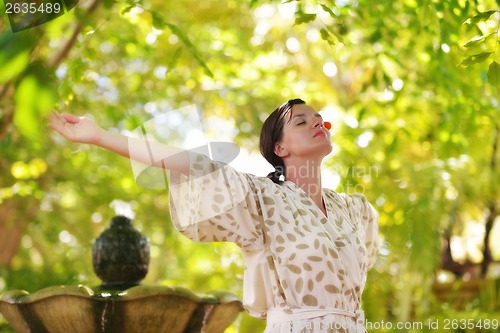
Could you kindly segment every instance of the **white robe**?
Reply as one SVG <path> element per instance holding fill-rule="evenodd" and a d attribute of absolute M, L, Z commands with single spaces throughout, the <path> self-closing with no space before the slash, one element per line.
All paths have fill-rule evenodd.
<path fill-rule="evenodd" d="M 353 332 L 365 331 L 362 326 L 364 319 L 359 308 L 368 270 L 375 263 L 378 249 L 378 214 L 362 194 L 345 195 L 323 188 L 323 198 L 327 213 L 327 217 L 301 188 L 288 180 L 281 185 L 273 183 L 270 179 L 239 172 L 227 165 L 215 162 L 202 155 L 191 153 L 190 175 L 170 174 L 170 201 L 172 221 L 179 231 L 192 240 L 202 242 L 215 242 L 224 241 L 235 242 L 241 249 L 245 265 L 243 296 L 243 303 L 250 315 L 267 320 L 266 333 L 313 332 Z"/>

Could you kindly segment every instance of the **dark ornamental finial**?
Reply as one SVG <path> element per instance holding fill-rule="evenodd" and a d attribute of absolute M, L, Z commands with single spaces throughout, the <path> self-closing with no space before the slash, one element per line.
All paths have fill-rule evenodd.
<path fill-rule="evenodd" d="M 93 255 L 93 265 L 95 273 L 102 281 L 101 287 L 107 289 L 126 288 L 140 284 L 140 282 L 146 275 L 148 271 L 150 252 L 149 241 L 138 230 L 134 228 L 130 219 L 124 216 L 119 215 L 112 218 L 109 228 L 104 231 L 94 242 L 92 249 Z"/>

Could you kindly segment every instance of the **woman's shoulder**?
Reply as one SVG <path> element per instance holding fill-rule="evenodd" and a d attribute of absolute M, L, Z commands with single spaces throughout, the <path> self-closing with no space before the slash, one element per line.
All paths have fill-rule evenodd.
<path fill-rule="evenodd" d="M 340 192 L 340 193 L 328 188 L 324 188 L 323 190 L 326 197 L 331 200 L 335 201 L 336 203 L 345 205 L 349 207 L 353 204 L 357 205 L 367 203 L 367 200 L 364 194 L 358 192 L 349 194 Z"/>
<path fill-rule="evenodd" d="M 245 180 L 245 182 L 249 184 L 251 189 L 255 192 L 266 193 L 272 193 L 276 194 L 281 193 L 283 189 L 283 185 L 275 183 L 273 180 L 266 176 L 260 176 L 250 173 L 237 170 L 229 166 L 233 171 L 234 174 L 239 176 L 240 178 Z"/>

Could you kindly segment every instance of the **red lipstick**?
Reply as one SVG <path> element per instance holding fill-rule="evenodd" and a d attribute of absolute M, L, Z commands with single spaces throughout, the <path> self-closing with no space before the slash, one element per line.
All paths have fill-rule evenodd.
<path fill-rule="evenodd" d="M 322 136 L 326 137 L 326 133 L 322 130 L 317 130 L 319 131 L 316 131 L 313 137 Z"/>

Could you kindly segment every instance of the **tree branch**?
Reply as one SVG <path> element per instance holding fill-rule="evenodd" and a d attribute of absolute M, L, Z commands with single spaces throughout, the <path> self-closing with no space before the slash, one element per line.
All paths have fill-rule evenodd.
<path fill-rule="evenodd" d="M 488 204 L 488 214 L 486 218 L 485 229 L 485 233 L 483 245 L 483 261 L 481 265 L 481 278 L 486 276 L 489 265 L 493 260 L 490 247 L 490 242 L 491 232 L 493 228 L 494 223 L 498 214 L 496 204 L 496 188 L 493 188 L 493 192 Z M 495 128 L 495 134 L 493 144 L 493 148 L 491 160 L 490 165 L 491 173 L 493 180 L 496 180 L 497 156 L 498 146 L 498 142 L 500 138 L 500 129 L 498 125 Z"/>
<path fill-rule="evenodd" d="M 65 44 L 49 63 L 50 66 L 57 68 L 62 61 L 68 54 L 76 42 L 79 35 L 82 29 L 83 25 L 80 20 L 76 25 L 70 38 L 67 40 Z M 90 5 L 87 10 L 87 15 L 89 15 L 93 12 L 98 8 L 99 0 L 94 0 Z"/>

